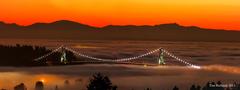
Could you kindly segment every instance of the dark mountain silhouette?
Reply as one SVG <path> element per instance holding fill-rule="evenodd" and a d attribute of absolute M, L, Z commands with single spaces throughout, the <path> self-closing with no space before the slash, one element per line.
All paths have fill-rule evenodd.
<path fill-rule="evenodd" d="M 25 29 L 36 30 L 84 30 L 95 29 L 95 27 L 93 27 L 86 25 L 75 22 L 64 20 L 60 20 L 62 21 L 58 21 L 51 23 L 36 23 L 29 26 L 26 26 Z"/>
<path fill-rule="evenodd" d="M 0 30 L 17 30 L 21 29 L 21 26 L 19 26 L 16 24 L 7 24 L 3 22 L 0 22 Z"/>
<path fill-rule="evenodd" d="M 210 41 L 233 42 L 239 42 L 240 40 L 240 31 L 229 30 L 211 29 L 207 29 L 194 26 L 182 26 L 178 24 L 174 23 L 157 25 L 152 26 L 148 25 L 137 26 L 133 25 L 124 25 L 126 26 L 112 25 L 106 26 L 101 28 L 95 27 L 90 26 L 75 22 L 66 20 L 60 20 L 62 21 L 57 21 L 50 23 L 37 23 L 27 26 L 22 26 L 15 24 L 9 24 L 2 22 L 0 22 L 0 38 L 14 38 L 35 39 L 33 38 L 42 39 L 66 39 L 89 40 L 153 40 L 176 41 Z"/>

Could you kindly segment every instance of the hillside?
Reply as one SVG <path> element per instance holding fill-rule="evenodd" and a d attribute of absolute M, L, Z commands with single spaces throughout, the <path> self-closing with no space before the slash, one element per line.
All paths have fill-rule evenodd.
<path fill-rule="evenodd" d="M 90 26 L 75 22 L 71 21 L 63 20 L 59 21 L 58 21 L 50 23 L 37 23 L 27 26 L 22 26 L 15 24 L 9 24 L 2 22 L 0 22 L 0 38 L 13 38 L 34 39 L 34 38 L 41 39 L 63 39 L 86 40 L 153 40 L 176 41 L 205 41 L 228 42 L 239 42 L 240 40 L 240 32 L 238 31 L 232 31 L 208 29 L 205 29 L 193 26 L 185 27 L 187 26 L 181 26 L 175 23 L 168 24 L 164 24 L 152 26 L 145 25 L 143 26 L 136 26 L 132 25 L 122 26 L 111 25 L 100 28 Z"/>

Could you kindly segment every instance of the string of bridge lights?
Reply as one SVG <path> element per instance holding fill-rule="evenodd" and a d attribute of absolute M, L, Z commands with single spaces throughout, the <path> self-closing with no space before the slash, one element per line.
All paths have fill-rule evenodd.
<path fill-rule="evenodd" d="M 34 61 L 38 61 L 47 57 L 55 53 L 56 52 L 57 52 L 63 48 L 63 45 L 59 47 L 51 52 L 48 53 L 42 56 L 35 59 L 34 60 Z"/>
<path fill-rule="evenodd" d="M 197 69 L 201 69 L 201 67 L 190 63 L 185 60 L 183 60 L 176 56 L 171 53 L 170 54 L 167 50 L 163 49 L 162 51 L 168 55 L 169 56 L 173 58 L 178 61 L 180 61 L 180 62 L 185 64 L 189 66 Z"/>
<path fill-rule="evenodd" d="M 65 49 L 70 51 L 82 57 L 84 57 L 90 59 L 101 61 L 108 62 L 122 62 L 135 60 L 146 56 L 150 55 L 159 51 L 159 49 L 156 49 L 143 54 L 136 56 L 127 58 L 115 59 L 105 59 L 94 57 L 87 55 L 86 55 L 82 53 L 77 52 L 74 50 L 69 48 L 65 48 Z"/>
<path fill-rule="evenodd" d="M 47 57 L 51 55 L 56 52 L 57 52 L 62 49 L 68 50 L 69 51 L 81 57 L 82 57 L 94 60 L 105 62 L 125 62 L 139 59 L 140 58 L 153 54 L 157 52 L 160 52 L 160 50 L 167 55 L 184 64 L 193 68 L 200 69 L 201 69 L 201 67 L 190 63 L 185 60 L 181 59 L 173 54 L 162 48 L 155 49 L 143 54 L 136 56 L 127 58 L 113 59 L 109 59 L 99 58 L 87 55 L 76 51 L 70 48 L 61 46 L 60 47 L 56 49 L 51 52 L 44 55 L 38 58 L 34 59 L 34 61 L 38 61 Z"/>

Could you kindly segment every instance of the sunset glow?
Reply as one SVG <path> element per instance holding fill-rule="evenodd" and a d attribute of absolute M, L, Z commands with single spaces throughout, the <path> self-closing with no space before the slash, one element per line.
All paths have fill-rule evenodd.
<path fill-rule="evenodd" d="M 81 23 L 99 27 L 110 25 L 153 25 L 167 23 L 179 23 L 180 25 L 191 26 L 197 26 L 206 28 L 223 29 L 228 29 L 240 30 L 240 0 L 0 0 L 0 10 L 1 12 L 0 16 L 0 20 L 9 23 L 16 23 L 22 25 L 29 25 L 33 23 L 40 22 L 52 22 L 58 20 L 69 20 L 76 21 Z"/>

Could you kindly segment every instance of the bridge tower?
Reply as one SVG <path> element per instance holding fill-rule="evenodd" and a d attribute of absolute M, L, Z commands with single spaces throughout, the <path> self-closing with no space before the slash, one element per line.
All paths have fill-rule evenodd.
<path fill-rule="evenodd" d="M 61 55 L 60 62 L 64 64 L 67 64 L 68 62 L 66 55 L 66 51 L 64 47 L 62 47 L 61 51 Z"/>
<path fill-rule="evenodd" d="M 158 63 L 160 65 L 165 65 L 166 64 L 164 59 L 164 55 L 163 48 L 161 48 L 159 52 Z"/>

